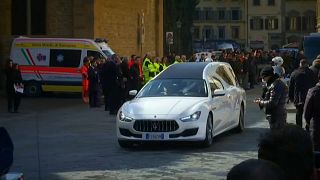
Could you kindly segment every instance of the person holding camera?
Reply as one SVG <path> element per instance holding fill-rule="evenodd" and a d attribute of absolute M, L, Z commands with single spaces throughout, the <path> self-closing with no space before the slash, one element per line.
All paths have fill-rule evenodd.
<path fill-rule="evenodd" d="M 271 130 L 283 128 L 286 123 L 287 114 L 286 105 L 287 100 L 288 96 L 288 88 L 286 84 L 282 81 L 278 75 L 274 73 L 274 69 L 271 67 L 266 67 L 262 69 L 261 73 L 262 81 L 266 83 L 266 89 L 265 93 L 262 98 L 257 98 L 253 101 L 258 104 L 261 109 L 265 108 L 266 118 L 269 122 L 270 128 Z"/>

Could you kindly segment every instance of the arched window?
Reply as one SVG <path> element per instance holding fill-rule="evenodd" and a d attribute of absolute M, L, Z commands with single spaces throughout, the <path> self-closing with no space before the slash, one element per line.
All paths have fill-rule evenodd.
<path fill-rule="evenodd" d="M 301 28 L 301 20 L 300 13 L 298 11 L 292 10 L 288 12 L 286 18 L 286 30 L 289 31 L 299 31 Z"/>
<path fill-rule="evenodd" d="M 311 10 L 308 10 L 304 12 L 302 18 L 302 30 L 307 31 L 315 31 L 316 27 L 316 12 Z"/>

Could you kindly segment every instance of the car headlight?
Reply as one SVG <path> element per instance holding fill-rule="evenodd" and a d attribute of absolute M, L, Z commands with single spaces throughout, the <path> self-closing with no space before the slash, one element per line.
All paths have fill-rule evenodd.
<path fill-rule="evenodd" d="M 127 116 L 121 111 L 120 110 L 119 116 L 119 120 L 122 121 L 126 122 L 130 122 L 134 119 L 132 118 Z"/>
<path fill-rule="evenodd" d="M 199 119 L 201 114 L 201 111 L 198 111 L 188 116 L 181 118 L 180 119 L 181 121 L 186 122 L 191 121 L 195 121 Z"/>

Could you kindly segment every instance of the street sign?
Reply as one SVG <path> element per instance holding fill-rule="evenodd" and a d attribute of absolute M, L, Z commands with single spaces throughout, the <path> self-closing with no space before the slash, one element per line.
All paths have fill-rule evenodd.
<path fill-rule="evenodd" d="M 166 38 L 167 44 L 170 44 L 168 45 L 173 44 L 173 32 L 166 32 Z"/>

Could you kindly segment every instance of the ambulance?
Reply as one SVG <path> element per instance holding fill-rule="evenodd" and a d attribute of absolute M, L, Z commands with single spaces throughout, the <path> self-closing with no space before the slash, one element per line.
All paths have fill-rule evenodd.
<path fill-rule="evenodd" d="M 85 56 L 92 56 L 106 59 L 114 54 L 112 50 L 108 45 L 106 40 L 102 39 L 98 39 L 94 40 L 90 39 L 53 38 L 36 38 L 20 37 L 13 40 L 11 50 L 10 57 L 14 63 L 19 63 L 23 81 L 25 85 L 24 91 L 27 96 L 38 96 L 43 92 L 82 92 L 82 77 L 80 70 L 83 64 L 83 60 Z"/>

